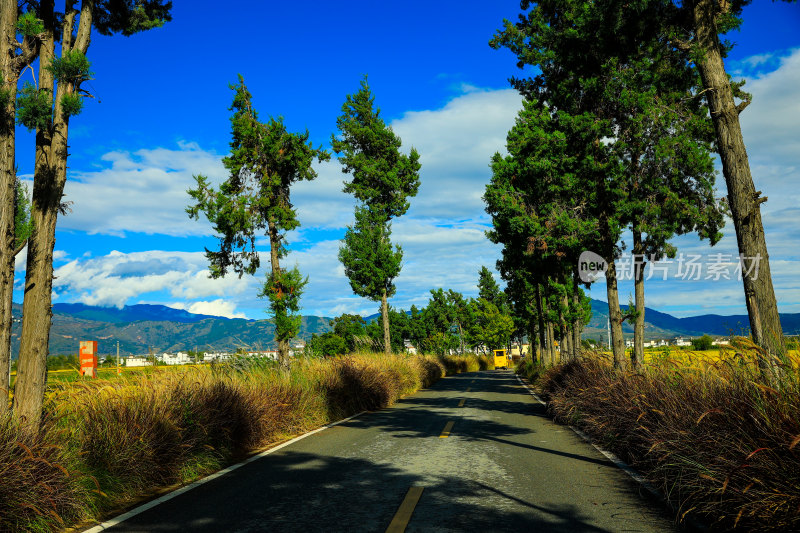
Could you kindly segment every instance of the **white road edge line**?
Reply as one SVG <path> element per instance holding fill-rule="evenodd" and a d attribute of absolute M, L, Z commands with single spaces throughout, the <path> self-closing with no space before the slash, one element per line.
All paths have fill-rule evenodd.
<path fill-rule="evenodd" d="M 252 456 L 241 462 L 237 463 L 175 490 L 104 522 L 82 532 L 83 533 L 99 533 L 124 521 L 191 490 L 263 457 L 275 452 L 300 440 L 331 427 L 341 424 L 361 415 L 368 411 L 362 411 L 354 415 L 321 427 L 291 439 L 281 444 Z"/>
<path fill-rule="evenodd" d="M 592 438 L 581 430 L 571 425 L 567 425 L 567 427 L 589 444 L 618 467 L 655 497 L 672 509 L 672 505 L 666 500 L 660 491 L 653 486 L 647 481 L 635 470 L 629 465 L 614 454 L 597 445 Z M 546 406 L 546 403 L 534 392 L 532 388 L 521 379 L 519 375 L 515 375 L 520 384 L 527 389 L 530 394 L 541 404 Z"/>

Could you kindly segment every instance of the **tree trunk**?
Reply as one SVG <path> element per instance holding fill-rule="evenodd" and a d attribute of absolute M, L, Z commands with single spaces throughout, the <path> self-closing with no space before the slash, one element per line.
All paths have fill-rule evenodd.
<path fill-rule="evenodd" d="M 384 347 L 384 353 L 387 355 L 391 354 L 391 348 L 390 337 L 387 294 L 386 290 L 384 290 L 381 301 L 381 310 L 383 325 Z"/>
<path fill-rule="evenodd" d="M 572 329 L 573 339 L 573 355 L 575 359 L 579 359 L 581 355 L 581 349 L 582 345 L 581 340 L 581 335 L 583 324 L 579 317 L 580 309 L 580 303 L 579 288 L 577 274 L 573 272 L 573 303 L 575 310 L 575 316 Z"/>
<path fill-rule="evenodd" d="M 0 184 L 0 415 L 7 413 L 9 406 L 8 400 L 10 384 L 11 345 L 13 287 L 16 250 L 16 238 L 15 217 L 17 209 L 16 196 L 15 131 L 15 110 L 17 84 L 22 70 L 32 63 L 39 51 L 39 41 L 32 37 L 24 37 L 17 53 L 16 27 L 17 17 L 17 2 L 2 2 L 0 14 L 0 74 L 2 78 L 2 90 L 8 94 L 8 102 L 5 109 L 0 110 Z"/>
<path fill-rule="evenodd" d="M 634 272 L 635 282 L 635 307 L 637 314 L 634 326 L 634 349 L 631 356 L 632 366 L 634 370 L 639 370 L 643 362 L 643 357 L 644 349 L 643 342 L 645 318 L 644 285 L 644 255 L 642 241 L 641 232 L 634 228 L 633 233 Z"/>
<path fill-rule="evenodd" d="M 717 138 L 717 144 L 728 191 L 728 202 L 736 233 L 740 257 L 743 262 L 742 277 L 752 336 L 755 343 L 762 347 L 773 357 L 783 357 L 785 353 L 785 344 L 772 281 L 765 237 L 761 219 L 760 204 L 767 200 L 755 190 L 738 116 L 747 103 L 737 107 L 723 61 L 716 20 L 718 2 L 711 0 L 696 0 L 693 5 L 693 12 L 696 41 L 703 53 L 697 64 L 704 85 Z M 766 377 L 772 374 L 772 358 L 761 357 L 758 364 Z M 752 261 L 757 261 L 758 268 L 748 273 L 747 268 Z"/>
<path fill-rule="evenodd" d="M 27 264 L 19 365 L 14 400 L 15 416 L 30 427 L 39 427 L 47 376 L 46 367 L 52 311 L 53 252 L 55 241 L 55 230 L 67 177 L 68 139 L 68 116 L 63 115 L 61 102 L 64 96 L 76 91 L 73 83 L 60 83 L 55 94 L 52 129 L 36 131 L 36 163 L 31 210 L 33 229 L 28 244 Z M 89 47 L 94 0 L 82 0 L 78 29 L 73 38 L 74 21 L 79 12 L 74 9 L 75 0 L 66 0 L 62 37 L 62 56 L 67 51 L 79 51 L 85 54 Z M 54 56 L 53 1 L 47 0 L 40 5 L 40 15 L 44 22 L 46 36 L 40 54 L 39 89 L 53 93 L 54 81 L 52 73 L 42 67 L 50 64 Z"/>
<path fill-rule="evenodd" d="M 536 286 L 536 303 L 538 316 L 539 346 L 539 357 L 541 362 L 545 364 L 547 359 L 546 357 L 547 347 L 546 332 L 544 314 L 544 306 L 542 296 L 541 284 L 537 283 Z"/>
<path fill-rule="evenodd" d="M 281 271 L 279 261 L 280 241 L 281 237 L 274 221 L 268 221 L 268 233 L 270 241 L 270 264 L 273 275 L 273 279 L 278 279 L 274 276 L 280 275 Z M 276 337 L 279 364 L 282 369 L 288 370 L 290 366 L 289 357 L 289 350 L 288 341 L 280 336 L 277 328 L 278 320 L 276 315 L 276 329 L 275 333 Z"/>
<path fill-rule="evenodd" d="M 9 101 L 0 118 L 0 418 L 9 410 L 9 376 L 11 360 L 11 341 L 12 318 L 11 307 L 13 294 L 15 231 L 15 98 L 18 76 L 13 65 L 14 55 L 15 26 L 17 18 L 17 2 L 3 2 L 0 14 L 0 42 L 2 49 L 0 56 L 2 75 L 2 90 L 9 93 Z"/>
<path fill-rule="evenodd" d="M 32 232 L 28 242 L 26 274 L 23 307 L 23 317 L 17 375 L 14 391 L 14 416 L 28 428 L 35 429 L 39 427 L 47 378 L 46 363 L 49 347 L 49 334 L 52 317 L 51 298 L 53 269 L 52 260 L 56 220 L 60 207 L 64 184 L 60 182 L 59 166 L 64 169 L 63 180 L 66 180 L 66 158 L 67 128 L 60 114 L 60 99 L 56 97 L 56 111 L 52 128 L 37 129 L 34 180 L 31 206 Z M 40 16 L 44 22 L 45 36 L 39 55 L 39 89 L 52 95 L 54 88 L 53 74 L 41 66 L 50 64 L 55 56 L 54 1 L 46 0 L 40 4 Z M 55 139 L 60 139 L 58 152 L 55 145 Z M 62 95 L 66 88 L 60 88 L 58 92 Z"/>
<path fill-rule="evenodd" d="M 572 338 L 571 329 L 567 317 L 569 313 L 569 300 L 565 291 L 562 300 L 562 304 L 564 311 L 561 322 L 562 344 L 564 345 L 563 360 L 568 361 L 572 361 L 574 358 L 574 350 L 572 344 Z"/>
<path fill-rule="evenodd" d="M 622 369 L 625 367 L 624 356 L 624 343 L 622 331 L 622 317 L 619 305 L 617 282 L 615 264 L 613 260 L 609 260 L 606 274 L 607 294 L 609 310 L 609 316 L 611 328 L 611 344 L 613 355 L 613 364 L 615 369 Z"/>
<path fill-rule="evenodd" d="M 549 366 L 553 366 L 557 363 L 557 359 L 555 343 L 554 336 L 554 328 L 552 322 L 548 321 L 547 324 L 547 334 L 548 350 Z"/>

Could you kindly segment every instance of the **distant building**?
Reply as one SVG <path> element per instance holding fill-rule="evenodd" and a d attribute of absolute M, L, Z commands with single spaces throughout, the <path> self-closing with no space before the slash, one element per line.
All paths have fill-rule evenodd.
<path fill-rule="evenodd" d="M 269 359 L 278 360 L 278 351 L 273 349 L 268 350 L 250 351 L 245 354 L 250 357 L 269 358 Z"/>
<path fill-rule="evenodd" d="M 691 346 L 692 344 L 690 340 L 685 339 L 682 337 L 677 337 L 674 342 L 675 345 L 680 347 L 681 346 Z"/>
<path fill-rule="evenodd" d="M 184 352 L 177 352 L 176 354 L 164 353 L 162 354 L 161 359 L 166 365 L 180 365 L 189 364 L 193 362 L 191 358 L 188 353 Z"/>
<path fill-rule="evenodd" d="M 409 354 L 413 355 L 417 354 L 417 348 L 412 344 L 410 340 L 405 340 L 403 341 L 404 345 L 404 350 Z"/>
<path fill-rule="evenodd" d="M 148 360 L 148 356 L 137 356 L 131 355 L 124 359 L 126 367 L 139 367 L 152 366 L 152 361 Z"/>
<path fill-rule="evenodd" d="M 712 345 L 715 346 L 722 346 L 729 345 L 730 341 L 727 339 L 720 338 L 712 341 Z"/>
<path fill-rule="evenodd" d="M 230 354 L 223 352 L 206 352 L 203 358 L 203 362 L 207 363 L 214 362 L 220 362 L 230 360 L 231 357 Z"/>

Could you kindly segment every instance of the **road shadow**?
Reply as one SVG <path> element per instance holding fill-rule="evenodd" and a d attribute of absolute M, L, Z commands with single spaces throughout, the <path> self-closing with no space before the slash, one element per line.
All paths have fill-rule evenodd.
<path fill-rule="evenodd" d="M 335 457 L 288 451 L 281 451 L 211 481 L 109 529 L 114 532 L 167 532 L 190 531 L 202 532 L 307 531 L 385 531 L 410 487 L 424 485 L 424 491 L 407 531 L 509 531 L 598 532 L 609 531 L 590 524 L 577 507 L 568 503 L 549 506 L 526 501 L 483 484 L 448 476 L 424 480 L 389 466 L 357 458 Z"/>

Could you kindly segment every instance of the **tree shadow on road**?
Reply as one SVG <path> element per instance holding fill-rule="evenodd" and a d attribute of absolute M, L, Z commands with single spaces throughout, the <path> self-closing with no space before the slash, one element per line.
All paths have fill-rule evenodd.
<path fill-rule="evenodd" d="M 406 531 L 578 531 L 601 532 L 606 530 L 589 523 L 576 506 L 569 504 L 547 505 L 526 501 L 485 485 L 450 476 L 423 479 L 392 467 L 358 458 L 346 458 L 288 451 L 281 451 L 229 473 L 118 525 L 110 530 L 120 532 L 151 532 L 196 531 L 200 532 L 273 531 L 385 531 L 411 486 L 424 486 L 423 493 Z"/>

